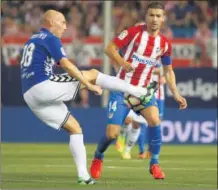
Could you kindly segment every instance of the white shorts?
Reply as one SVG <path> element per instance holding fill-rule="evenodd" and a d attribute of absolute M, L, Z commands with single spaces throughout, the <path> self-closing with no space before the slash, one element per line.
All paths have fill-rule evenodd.
<path fill-rule="evenodd" d="M 60 129 L 66 122 L 69 117 L 70 113 L 67 107 L 63 101 L 68 101 L 75 98 L 80 86 L 80 82 L 75 80 L 70 82 L 57 82 L 49 80 L 46 80 L 30 88 L 24 95 L 24 99 L 27 104 L 36 116 L 45 123 L 49 126 L 54 128 L 56 129 Z"/>
<path fill-rule="evenodd" d="M 128 115 L 128 117 L 132 117 L 133 120 L 138 123 L 143 124 L 147 124 L 147 122 L 144 118 L 143 116 L 139 115 L 138 115 L 132 110 L 131 109 Z"/>

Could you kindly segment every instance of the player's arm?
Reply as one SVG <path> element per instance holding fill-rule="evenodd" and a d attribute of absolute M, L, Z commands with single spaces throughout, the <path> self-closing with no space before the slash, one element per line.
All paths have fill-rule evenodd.
<path fill-rule="evenodd" d="M 124 60 L 119 53 L 119 49 L 121 49 L 130 43 L 131 40 L 133 39 L 135 31 L 135 27 L 132 27 L 128 29 L 123 31 L 116 37 L 111 41 L 105 49 L 105 52 L 108 56 L 114 62 L 119 66 L 123 67 L 123 69 L 127 72 L 129 72 L 133 70 L 133 69 L 130 63 Z"/>
<path fill-rule="evenodd" d="M 165 84 L 166 82 L 166 81 L 163 75 L 163 67 L 162 69 L 161 64 L 158 64 L 155 68 L 153 72 L 154 75 L 159 75 L 157 76 L 161 78 L 158 80 L 160 84 Z"/>
<path fill-rule="evenodd" d="M 79 69 L 67 58 L 61 43 L 59 39 L 57 38 L 47 38 L 46 41 L 45 46 L 46 48 L 57 63 L 59 63 L 62 68 L 72 77 L 74 77 L 78 80 L 90 90 L 95 92 L 97 94 L 102 94 L 102 89 L 98 86 L 92 84 L 84 77 Z"/>
<path fill-rule="evenodd" d="M 61 58 L 60 62 L 59 60 L 60 65 L 71 77 L 75 77 L 78 80 L 89 89 L 90 85 L 92 85 L 82 74 L 82 72 L 67 58 Z"/>
<path fill-rule="evenodd" d="M 99 86 L 91 84 L 82 74 L 82 72 L 70 61 L 66 58 L 62 58 L 59 62 L 61 67 L 71 76 L 76 78 L 78 80 L 85 86 L 90 90 L 94 92 L 99 95 L 103 94 L 102 93 L 102 89 Z"/>
<path fill-rule="evenodd" d="M 164 68 L 164 74 L 166 81 L 167 84 L 169 88 L 172 93 L 175 100 L 176 101 L 179 103 L 180 109 L 184 109 L 188 106 L 187 105 L 186 99 L 181 96 L 177 88 L 176 83 L 176 79 L 174 71 L 171 64 L 169 65 L 165 65 Z"/>
<path fill-rule="evenodd" d="M 118 72 L 120 68 L 120 67 L 116 62 L 115 64 L 115 60 L 114 62 L 112 59 L 110 60 L 114 69 L 117 74 Z"/>
<path fill-rule="evenodd" d="M 175 95 L 179 94 L 179 92 L 176 86 L 176 81 L 175 74 L 173 70 L 172 65 L 166 65 L 168 66 L 164 66 L 164 75 L 168 86 L 173 95 Z"/>
<path fill-rule="evenodd" d="M 172 47 L 171 45 L 168 41 L 168 48 L 166 52 L 162 55 L 161 60 L 163 67 L 164 72 L 164 76 L 166 80 L 166 82 L 169 88 L 172 93 L 175 100 L 176 101 L 179 103 L 180 109 L 185 109 L 187 107 L 187 103 L 185 98 L 182 97 L 179 92 L 176 85 L 176 79 L 174 71 L 172 65 L 172 61 L 170 55 L 171 57 Z"/>
<path fill-rule="evenodd" d="M 118 66 L 115 67 L 123 67 L 123 69 L 127 72 L 129 72 L 133 70 L 133 69 L 130 63 L 126 61 L 122 58 L 118 52 L 119 48 L 117 46 L 114 42 L 110 42 L 106 48 L 105 47 L 105 52 L 110 59 Z"/>

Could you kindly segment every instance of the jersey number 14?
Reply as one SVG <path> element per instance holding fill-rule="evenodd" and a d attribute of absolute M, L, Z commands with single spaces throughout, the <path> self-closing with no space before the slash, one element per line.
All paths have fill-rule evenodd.
<path fill-rule="evenodd" d="M 24 46 L 23 54 L 21 62 L 21 66 L 24 67 L 29 67 L 31 64 L 32 60 L 33 52 L 35 48 L 35 47 L 34 43 L 31 43 Z"/>

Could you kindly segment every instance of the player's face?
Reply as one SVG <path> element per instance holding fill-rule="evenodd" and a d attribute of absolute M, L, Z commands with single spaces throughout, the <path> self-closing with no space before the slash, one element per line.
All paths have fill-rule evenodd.
<path fill-rule="evenodd" d="M 146 16 L 146 23 L 149 29 L 151 29 L 152 32 L 159 31 L 163 23 L 165 18 L 164 14 L 164 10 L 160 9 L 150 9 L 152 8 L 148 9 Z"/>
<path fill-rule="evenodd" d="M 54 27 L 54 31 L 55 35 L 59 38 L 61 38 L 66 29 L 66 21 L 63 15 L 59 15 L 55 20 L 54 22 L 54 26 L 52 27 Z"/>

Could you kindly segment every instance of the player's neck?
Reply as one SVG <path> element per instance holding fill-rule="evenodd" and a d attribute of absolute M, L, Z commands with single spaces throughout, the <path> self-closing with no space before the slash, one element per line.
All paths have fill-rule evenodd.
<path fill-rule="evenodd" d="M 159 35 L 160 31 L 159 30 L 153 31 L 151 29 L 147 28 L 147 33 L 148 31 L 149 36 L 155 37 Z"/>

